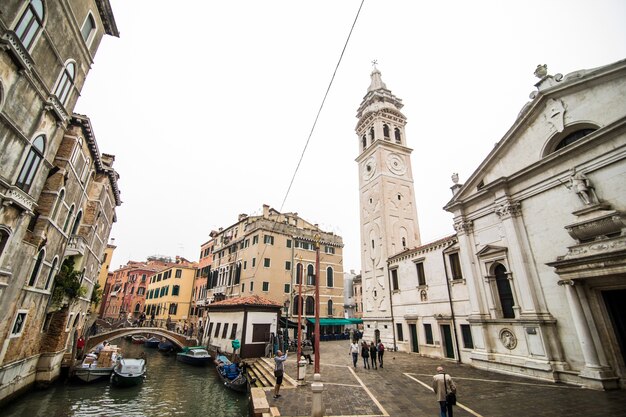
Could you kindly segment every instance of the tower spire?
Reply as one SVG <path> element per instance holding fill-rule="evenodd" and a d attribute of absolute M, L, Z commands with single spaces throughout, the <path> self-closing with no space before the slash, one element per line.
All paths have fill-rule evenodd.
<path fill-rule="evenodd" d="M 371 83 L 368 89 L 368 92 L 375 91 L 381 89 L 387 90 L 387 88 L 381 77 L 381 72 L 377 69 L 376 64 L 377 66 L 377 60 L 373 60 L 372 63 L 373 66 L 373 70 L 371 74 Z"/>

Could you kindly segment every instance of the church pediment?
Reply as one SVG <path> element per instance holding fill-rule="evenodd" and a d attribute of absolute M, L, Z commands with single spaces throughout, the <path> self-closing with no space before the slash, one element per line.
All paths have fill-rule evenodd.
<path fill-rule="evenodd" d="M 480 250 L 476 253 L 477 258 L 482 258 L 491 257 L 495 255 L 500 255 L 504 254 L 508 251 L 507 247 L 498 246 L 494 245 L 486 245 Z"/>
<path fill-rule="evenodd" d="M 618 123 L 622 116 L 606 110 L 626 94 L 626 59 L 597 69 L 558 77 L 546 76 L 552 80 L 547 88 L 541 81 L 537 89 L 531 96 L 533 100 L 526 104 L 515 122 L 464 184 L 453 187 L 455 194 L 446 206 L 446 210 L 452 208 L 456 203 L 473 197 L 500 186 L 513 178 L 525 175 L 553 158 L 599 137 L 614 124 Z M 589 101 L 590 94 L 595 98 Z"/>

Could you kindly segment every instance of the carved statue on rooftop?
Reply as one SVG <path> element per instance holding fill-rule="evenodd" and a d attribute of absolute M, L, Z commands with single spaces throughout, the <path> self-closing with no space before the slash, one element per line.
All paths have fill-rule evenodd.
<path fill-rule="evenodd" d="M 538 65 L 537 64 L 536 70 L 535 68 L 534 74 L 536 77 L 541 79 L 547 76 L 548 72 L 547 70 L 547 66 L 546 64 L 540 65 L 542 64 Z"/>

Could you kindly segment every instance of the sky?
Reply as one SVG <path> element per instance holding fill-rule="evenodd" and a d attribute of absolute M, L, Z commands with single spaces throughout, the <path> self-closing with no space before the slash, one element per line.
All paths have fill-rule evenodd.
<path fill-rule="evenodd" d="M 264 203 L 282 212 L 297 212 L 302 218 L 344 238 L 343 271 L 360 271 L 360 239 L 358 166 L 359 140 L 355 133 L 356 111 L 369 86 L 373 59 L 392 93 L 403 100 L 407 141 L 410 148 L 417 208 L 422 244 L 453 233 L 452 215 L 441 208 L 451 199 L 452 173 L 458 173 L 462 184 L 513 124 L 538 80 L 532 75 L 538 64 L 547 64 L 550 75 L 594 68 L 626 58 L 626 2 L 619 0 L 431 1 L 365 0 L 336 73 L 336 67 L 362 0 L 272 1 L 110 0 L 120 37 L 104 36 L 75 110 L 90 117 L 100 152 L 114 155 L 122 201 L 110 236 L 117 247 L 110 267 L 112 271 L 129 260 L 144 260 L 150 255 L 181 256 L 197 262 L 201 244 L 209 240 L 210 231 L 236 223 L 239 214 L 260 214 Z M 313 125 L 334 72 L 335 77 L 315 127 Z M 288 188 L 303 151 L 304 155 L 289 193 Z"/>

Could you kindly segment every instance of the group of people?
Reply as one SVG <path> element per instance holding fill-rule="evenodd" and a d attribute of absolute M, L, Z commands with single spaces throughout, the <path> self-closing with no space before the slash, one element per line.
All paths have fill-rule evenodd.
<path fill-rule="evenodd" d="M 385 348 L 380 338 L 376 344 L 372 340 L 368 346 L 367 341 L 362 341 L 360 347 L 356 340 L 353 340 L 350 346 L 349 352 L 352 356 L 353 362 L 355 369 L 357 365 L 359 352 L 363 360 L 365 369 L 378 369 L 378 366 L 383 369 L 383 360 Z M 371 360 L 371 366 L 369 365 Z"/>

